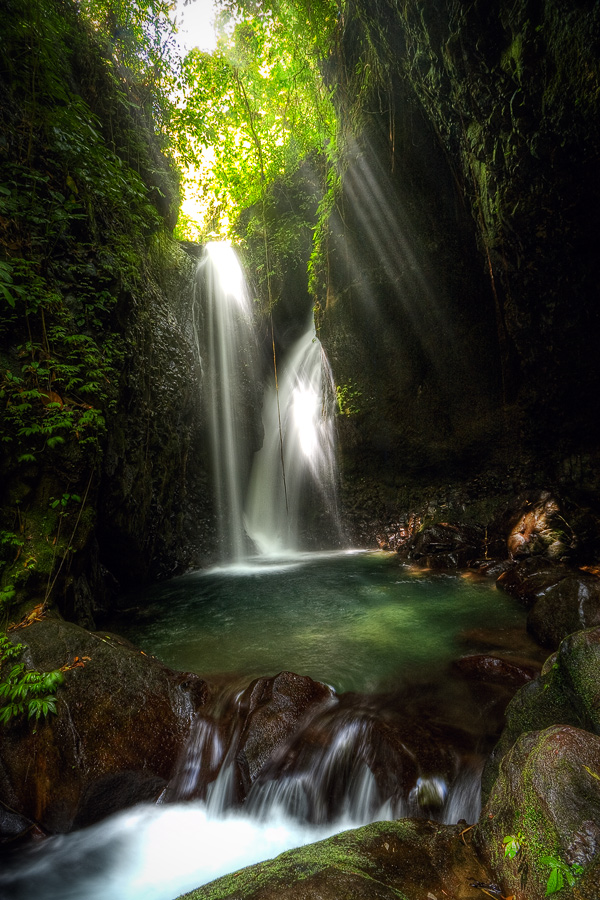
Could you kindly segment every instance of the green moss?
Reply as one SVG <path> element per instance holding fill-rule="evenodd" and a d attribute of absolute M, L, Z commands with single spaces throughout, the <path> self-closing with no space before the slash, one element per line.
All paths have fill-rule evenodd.
<path fill-rule="evenodd" d="M 523 62 L 524 36 L 522 32 L 518 32 L 513 38 L 509 46 L 502 55 L 501 62 L 501 66 L 506 72 L 519 81 L 521 81 L 523 74 Z"/>
<path fill-rule="evenodd" d="M 393 823 L 382 822 L 340 834 L 325 840 L 283 853 L 275 859 L 241 870 L 184 895 L 187 900 L 222 900 L 233 896 L 240 897 L 249 895 L 267 884 L 275 890 L 278 883 L 287 887 L 293 881 L 301 881 L 312 876 L 325 869 L 337 869 L 341 872 L 359 875 L 370 880 L 377 872 L 365 853 L 365 844 L 374 841 L 381 834 L 389 835 L 391 829 L 400 840 L 416 840 L 415 826 L 408 820 L 401 820 Z M 406 900 L 405 895 L 397 890 L 399 900 Z"/>

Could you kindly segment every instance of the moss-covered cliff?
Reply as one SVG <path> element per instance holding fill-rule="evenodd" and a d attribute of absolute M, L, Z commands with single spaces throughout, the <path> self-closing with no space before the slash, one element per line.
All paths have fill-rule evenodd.
<path fill-rule="evenodd" d="M 178 211 L 177 177 L 161 151 L 161 142 L 131 83 L 102 51 L 99 41 L 74 4 L 65 1 L 10 0 L 0 12 L 0 122 L 0 265 L 2 365 L 0 410 L 3 448 L 1 501 L 2 617 L 24 597 L 40 602 L 53 595 L 65 615 L 89 625 L 106 604 L 111 590 L 177 571 L 197 558 L 200 526 L 212 515 L 206 492 L 198 372 L 191 342 L 190 284 L 195 263 L 168 237 Z"/>
<path fill-rule="evenodd" d="M 352 0 L 344 12 L 328 74 L 346 130 L 346 167 L 331 227 L 326 265 L 330 279 L 320 328 L 342 393 L 341 443 L 346 476 L 354 492 L 361 479 L 384 485 L 379 505 L 407 505 L 420 484 L 436 485 L 447 498 L 449 484 L 494 472 L 498 481 L 511 469 L 526 478 L 579 479 L 588 482 L 595 441 L 599 371 L 594 359 L 599 330 L 594 248 L 599 229 L 599 13 L 597 4 L 579 2 L 566 9 L 553 1 L 500 4 L 384 0 L 375 4 Z M 515 476 L 500 487 L 509 491 Z"/>

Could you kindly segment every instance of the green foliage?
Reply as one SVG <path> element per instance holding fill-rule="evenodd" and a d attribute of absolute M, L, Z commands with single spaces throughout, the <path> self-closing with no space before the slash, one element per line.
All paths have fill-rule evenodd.
<path fill-rule="evenodd" d="M 173 106 L 172 95 L 181 86 L 180 75 L 180 59 L 177 49 L 172 0 L 79 0 L 78 6 L 81 16 L 88 21 L 104 43 L 105 51 L 112 59 L 120 75 L 127 83 L 130 89 L 127 101 L 141 110 L 158 131 L 165 133 L 169 130 Z"/>
<path fill-rule="evenodd" d="M 60 669 L 44 673 L 26 669 L 23 662 L 18 661 L 24 648 L 22 644 L 13 644 L 6 634 L 0 633 L 0 667 L 10 669 L 0 680 L 0 725 L 5 725 L 13 718 L 26 714 L 28 718 L 37 721 L 51 713 L 56 713 L 56 689 L 65 679 Z"/>
<path fill-rule="evenodd" d="M 336 386 L 336 396 L 339 413 L 344 416 L 349 417 L 359 414 L 361 410 L 360 403 L 362 392 L 352 379 L 347 382 Z"/>
<path fill-rule="evenodd" d="M 583 872 L 583 867 L 578 864 L 569 865 L 556 856 L 545 855 L 539 858 L 539 864 L 552 867 L 547 882 L 545 894 L 550 895 L 562 890 L 566 882 L 572 888 L 575 884 L 577 879 Z M 503 839 L 505 857 L 512 860 L 520 851 L 525 841 L 525 836 L 519 831 L 516 835 L 507 835 Z"/>
<path fill-rule="evenodd" d="M 56 530 L 72 512 L 71 531 L 81 521 L 75 499 L 101 464 L 108 418 L 115 412 L 126 346 L 121 325 L 128 306 L 135 303 L 143 288 L 149 245 L 165 225 L 156 209 L 168 168 L 147 132 L 165 130 L 167 111 L 158 101 L 170 68 L 166 13 L 169 3 L 100 3 L 66 0 L 7 0 L 0 10 L 0 120 L 3 126 L 0 144 L 0 339 L 5 350 L 0 358 L 0 476 L 7 489 L 0 517 L 0 528 L 20 542 L 0 541 L 2 612 L 6 615 L 31 566 L 39 563 L 39 572 L 60 564 L 60 556 L 71 544 L 48 531 L 50 522 Z M 42 481 L 59 502 L 43 526 L 34 506 L 49 499 L 36 494 Z M 119 34 L 114 54 L 109 39 L 110 21 Z M 32 511 L 26 533 L 20 515 Z M 30 549 L 24 559 L 18 560 L 25 539 Z M 152 23 L 160 5 L 160 24 Z M 138 31 L 126 32 L 133 19 Z"/>
<path fill-rule="evenodd" d="M 259 3 L 221 3 L 231 16 L 229 31 L 223 27 L 216 53 L 209 54 L 194 50 L 184 60 L 185 102 L 180 111 L 180 128 L 191 135 L 188 158 L 189 181 L 196 184 L 204 218 L 203 237 L 231 237 L 241 210 L 254 207 L 258 210 L 271 185 L 290 179 L 308 157 L 328 156 L 335 143 L 336 122 L 330 95 L 324 86 L 319 67 L 319 54 L 335 22 L 336 4 L 329 2 L 310 4 L 284 0 L 266 9 Z M 254 232 L 265 224 L 253 223 Z"/>
<path fill-rule="evenodd" d="M 508 835 L 503 838 L 503 844 L 505 845 L 504 854 L 508 859 L 512 859 L 517 855 L 521 848 L 521 844 L 524 839 L 523 833 L 518 832 L 517 835 Z"/>
<path fill-rule="evenodd" d="M 540 859 L 540 864 L 551 866 L 551 871 L 547 882 L 546 891 L 546 896 L 560 891 L 564 886 L 565 882 L 572 888 L 575 884 L 577 879 L 583 872 L 583 867 L 578 864 L 568 865 L 558 858 L 550 856 L 545 856 Z"/>

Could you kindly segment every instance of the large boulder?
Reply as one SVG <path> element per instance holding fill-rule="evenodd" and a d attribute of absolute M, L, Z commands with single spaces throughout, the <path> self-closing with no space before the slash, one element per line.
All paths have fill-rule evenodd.
<path fill-rule="evenodd" d="M 312 900 L 338 900 L 342 897 L 354 900 L 443 900 L 446 896 L 459 900 L 481 900 L 482 894 L 476 883 L 489 884 L 489 875 L 469 845 L 469 834 L 462 835 L 462 826 L 439 826 L 432 822 L 405 819 L 393 822 L 381 822 L 340 834 L 323 841 L 287 852 L 277 858 L 229 875 L 185 895 L 188 900 Z"/>
<path fill-rule="evenodd" d="M 475 844 L 501 884 L 503 896 L 513 896 L 515 900 L 543 900 L 553 867 L 544 860 L 549 857 L 559 860 L 567 867 L 580 866 L 585 871 L 596 857 L 594 864 L 596 876 L 598 872 L 597 856 L 600 846 L 600 737 L 569 726 L 554 726 L 545 730 L 523 734 L 502 761 L 499 774 L 476 829 Z M 513 837 L 515 854 L 505 855 L 505 838 Z M 569 890 L 561 891 L 560 897 L 573 896 Z"/>
<path fill-rule="evenodd" d="M 542 646 L 555 650 L 565 636 L 577 631 L 600 625 L 600 579 L 597 575 L 544 559 L 532 557 L 504 572 L 497 580 L 497 586 L 518 599 L 529 608 L 527 623 L 528 630 Z"/>
<path fill-rule="evenodd" d="M 499 773 L 502 760 L 519 738 L 527 732 L 543 730 L 555 725 L 570 725 L 600 735 L 600 626 L 570 635 L 561 644 L 558 651 L 546 661 L 540 677 L 528 683 L 515 694 L 506 711 L 506 724 L 501 737 L 486 764 L 483 775 L 482 786 L 484 796 L 489 794 Z"/>
<path fill-rule="evenodd" d="M 176 673 L 119 638 L 103 632 L 91 632 L 61 620 L 47 618 L 11 634 L 14 642 L 23 644 L 26 667 L 45 672 L 67 666 L 64 683 L 57 691 L 57 714 L 39 720 L 13 719 L 3 729 L 0 759 L 0 801 L 52 834 L 66 832 L 75 826 L 82 827 L 136 802 L 156 800 L 170 777 L 177 758 L 187 738 L 195 711 L 205 702 L 206 684 L 195 675 Z"/>

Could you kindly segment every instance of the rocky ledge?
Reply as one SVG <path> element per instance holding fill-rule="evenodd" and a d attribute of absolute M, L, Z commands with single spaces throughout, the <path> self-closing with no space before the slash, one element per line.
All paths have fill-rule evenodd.
<path fill-rule="evenodd" d="M 166 785 L 189 734 L 192 719 L 207 697 L 206 684 L 194 674 L 176 673 L 122 639 L 105 632 L 91 632 L 59 619 L 47 618 L 10 633 L 14 642 L 24 644 L 24 660 L 28 668 L 45 671 L 64 669 L 64 683 L 58 690 L 57 713 L 35 723 L 22 715 L 3 726 L 0 765 L 0 836 L 11 840 L 32 829 L 42 833 L 63 833 L 92 823 L 135 803 L 156 800 Z"/>

